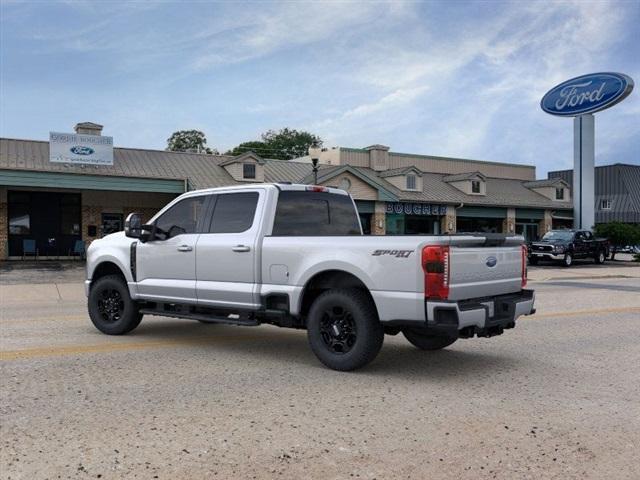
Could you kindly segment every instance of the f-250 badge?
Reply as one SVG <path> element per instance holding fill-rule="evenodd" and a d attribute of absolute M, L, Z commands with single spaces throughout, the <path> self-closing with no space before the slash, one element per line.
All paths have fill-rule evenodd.
<path fill-rule="evenodd" d="M 413 251 L 414 250 L 377 250 L 373 251 L 372 256 L 379 256 L 388 255 L 393 256 L 399 258 L 408 258 Z"/>

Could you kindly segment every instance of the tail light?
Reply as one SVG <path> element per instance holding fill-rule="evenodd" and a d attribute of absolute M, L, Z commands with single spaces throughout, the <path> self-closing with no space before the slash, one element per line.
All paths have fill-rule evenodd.
<path fill-rule="evenodd" d="M 422 251 L 422 264 L 424 273 L 425 289 L 425 297 L 429 299 L 444 300 L 448 299 L 449 293 L 449 280 L 450 276 L 449 253 L 449 246 L 425 246 Z"/>
<path fill-rule="evenodd" d="M 325 193 L 330 191 L 329 190 L 327 187 L 318 186 L 314 185 L 312 186 L 308 186 L 306 187 L 306 191 L 317 192 L 321 192 Z"/>
<path fill-rule="evenodd" d="M 527 264 L 528 250 L 526 245 L 522 245 L 521 248 L 521 259 L 522 271 L 521 284 L 522 288 L 526 287 L 527 283 Z"/>

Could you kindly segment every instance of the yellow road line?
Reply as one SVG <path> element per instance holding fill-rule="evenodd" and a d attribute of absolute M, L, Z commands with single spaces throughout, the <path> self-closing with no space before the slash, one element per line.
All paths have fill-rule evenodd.
<path fill-rule="evenodd" d="M 254 340 L 258 339 L 265 340 L 288 334 L 280 330 L 277 334 L 257 335 L 214 335 L 203 337 L 186 337 L 179 339 L 171 339 L 154 341 L 132 342 L 125 342 L 119 343 L 113 342 L 89 345 L 41 347 L 26 349 L 0 351 L 0 361 L 6 361 L 46 357 L 73 355 L 91 353 L 103 353 L 154 348 L 163 348 L 181 346 L 194 346 L 207 344 L 217 341 Z M 612 314 L 619 313 L 640 312 L 640 307 L 626 307 L 603 309 L 580 310 L 557 312 L 539 313 L 525 318 L 533 320 L 551 318 L 599 314 Z"/>
<path fill-rule="evenodd" d="M 116 343 L 114 342 L 99 344 L 88 345 L 43 347 L 39 347 L 27 349 L 0 351 L 0 361 L 5 361 L 26 359 L 42 357 L 61 356 L 91 353 L 105 353 L 117 351 L 138 350 L 152 348 L 160 348 L 180 346 L 193 346 L 211 344 L 218 340 L 228 341 L 241 340 L 254 340 L 258 339 L 265 340 L 275 338 L 275 335 L 214 335 L 216 336 L 198 337 L 187 337 L 180 339 L 176 339 L 153 341 Z M 278 336 L 283 335 L 280 332 Z"/>
<path fill-rule="evenodd" d="M 24 323 L 40 322 L 53 321 L 57 322 L 62 321 L 67 321 L 88 320 L 88 314 L 78 315 L 67 315 L 61 314 L 60 316 L 50 317 L 40 317 L 24 318 L 4 317 L 0 314 L 0 321 L 5 322 L 16 322 L 21 324 Z"/>

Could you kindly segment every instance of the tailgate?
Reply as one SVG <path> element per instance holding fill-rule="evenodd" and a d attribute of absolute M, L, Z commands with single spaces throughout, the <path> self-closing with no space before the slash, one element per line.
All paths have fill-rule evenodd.
<path fill-rule="evenodd" d="M 522 289 L 522 270 L 523 266 L 522 249 L 520 245 L 491 246 L 450 246 L 450 287 L 449 300 L 457 300 L 478 298 L 518 292 Z"/>

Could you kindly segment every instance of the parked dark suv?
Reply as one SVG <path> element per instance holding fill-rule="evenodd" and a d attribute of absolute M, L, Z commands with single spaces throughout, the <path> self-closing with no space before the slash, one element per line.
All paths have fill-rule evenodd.
<path fill-rule="evenodd" d="M 530 244 L 528 254 L 530 264 L 534 265 L 543 260 L 549 260 L 558 262 L 567 267 L 572 265 L 574 259 L 592 259 L 598 264 L 604 263 L 608 253 L 608 240 L 604 239 L 596 239 L 590 231 L 584 230 L 553 230 L 546 233 L 541 240 Z"/>

